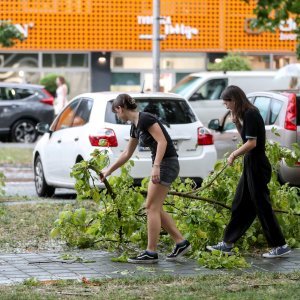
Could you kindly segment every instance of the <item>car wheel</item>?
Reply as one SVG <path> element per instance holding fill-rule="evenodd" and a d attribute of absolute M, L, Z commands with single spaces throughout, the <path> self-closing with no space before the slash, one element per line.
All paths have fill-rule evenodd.
<path fill-rule="evenodd" d="M 34 178 L 36 191 L 39 197 L 51 197 L 54 195 L 55 189 L 54 187 L 48 185 L 45 179 L 42 163 L 40 158 L 39 156 L 35 159 L 34 164 Z"/>
<path fill-rule="evenodd" d="M 36 127 L 36 122 L 30 120 L 23 119 L 18 121 L 13 125 L 11 132 L 11 140 L 12 142 L 23 143 L 31 143 L 35 142 L 38 136 L 38 134 L 35 127 Z"/>

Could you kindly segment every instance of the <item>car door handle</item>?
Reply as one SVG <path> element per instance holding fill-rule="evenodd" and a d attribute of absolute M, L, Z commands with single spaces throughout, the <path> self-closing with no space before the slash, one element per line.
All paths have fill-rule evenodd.
<path fill-rule="evenodd" d="M 73 141 L 76 141 L 76 143 L 79 139 L 79 137 L 77 137 L 73 139 L 75 140 Z"/>
<path fill-rule="evenodd" d="M 233 140 L 234 142 L 237 141 L 238 137 L 237 139 L 237 136 L 233 136 L 232 138 L 232 142 Z"/>
<path fill-rule="evenodd" d="M 57 143 L 61 143 L 61 140 L 57 140 Z"/>

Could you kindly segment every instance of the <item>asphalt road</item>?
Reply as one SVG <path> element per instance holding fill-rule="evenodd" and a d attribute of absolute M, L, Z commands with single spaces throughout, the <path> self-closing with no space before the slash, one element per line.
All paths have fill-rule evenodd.
<path fill-rule="evenodd" d="M 3 172 L 6 178 L 5 185 L 4 189 L 7 196 L 20 196 L 32 197 L 36 198 L 37 196 L 35 189 L 33 172 L 32 168 L 26 167 L 21 168 L 19 167 L 0 167 L 0 172 Z M 74 190 L 66 189 L 56 189 L 56 192 L 53 198 L 62 199 L 73 199 L 77 196 Z"/>
<path fill-rule="evenodd" d="M 3 172 L 6 178 L 5 185 L 4 189 L 7 196 L 21 196 L 32 197 L 36 198 L 37 196 L 35 189 L 34 182 L 33 169 L 28 167 L 6 167 L 0 166 L 0 172 Z M 62 199 L 73 199 L 77 196 L 74 190 L 66 189 L 56 189 L 56 192 L 53 198 Z M 4 143 L 0 142 L 0 147 L 11 148 L 29 148 L 33 149 L 35 147 L 35 143 Z"/>

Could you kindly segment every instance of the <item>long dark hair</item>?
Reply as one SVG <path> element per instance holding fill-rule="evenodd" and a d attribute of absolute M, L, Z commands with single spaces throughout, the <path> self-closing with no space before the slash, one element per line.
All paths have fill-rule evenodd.
<path fill-rule="evenodd" d="M 238 120 L 243 120 L 243 116 L 245 111 L 250 108 L 253 109 L 257 110 L 257 108 L 251 103 L 242 89 L 237 86 L 231 85 L 230 85 L 223 91 L 220 98 L 226 101 L 232 101 L 234 102 L 234 106 L 233 113 Z"/>
<path fill-rule="evenodd" d="M 131 110 L 135 110 L 137 107 L 137 103 L 136 105 L 135 99 L 133 99 L 130 95 L 126 94 L 119 94 L 113 102 L 112 106 L 112 110 L 115 114 L 116 111 L 114 110 L 118 107 L 127 108 L 125 109 Z"/>

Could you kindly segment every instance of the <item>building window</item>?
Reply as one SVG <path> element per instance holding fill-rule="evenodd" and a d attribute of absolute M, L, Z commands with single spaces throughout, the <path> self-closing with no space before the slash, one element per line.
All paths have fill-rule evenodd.
<path fill-rule="evenodd" d="M 139 91 L 140 87 L 140 73 L 135 73 L 129 72 L 131 73 L 126 73 L 114 72 L 116 73 L 112 73 L 112 81 L 111 90 L 114 91 Z"/>
<path fill-rule="evenodd" d="M 53 68 L 60 67 L 88 67 L 88 55 L 86 54 L 76 54 L 70 53 L 72 54 L 54 53 L 45 53 L 42 60 L 43 62 L 43 67 L 49 67 Z"/>

